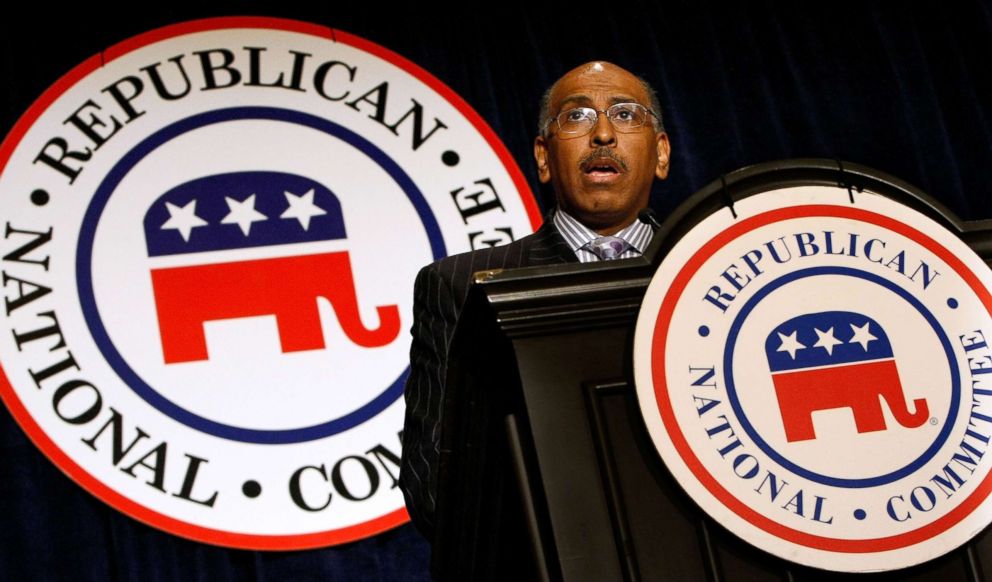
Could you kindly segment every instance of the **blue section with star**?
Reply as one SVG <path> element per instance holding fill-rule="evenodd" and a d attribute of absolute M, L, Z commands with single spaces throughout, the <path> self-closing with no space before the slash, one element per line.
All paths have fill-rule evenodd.
<path fill-rule="evenodd" d="M 293 174 L 278 172 L 254 171 L 219 174 L 203 177 L 182 184 L 157 197 L 144 216 L 144 230 L 149 256 L 158 256 L 339 239 L 345 238 L 346 234 L 340 203 L 331 191 L 314 180 Z"/>
<path fill-rule="evenodd" d="M 772 373 L 776 372 L 891 358 L 893 354 L 887 335 L 880 325 L 871 318 L 858 313 L 843 311 L 831 311 L 801 315 L 788 320 L 774 328 L 765 341 L 765 350 Z"/>

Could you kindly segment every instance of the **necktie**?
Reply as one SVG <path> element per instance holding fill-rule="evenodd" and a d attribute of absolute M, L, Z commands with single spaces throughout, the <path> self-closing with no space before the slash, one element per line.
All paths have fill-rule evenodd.
<path fill-rule="evenodd" d="M 604 261 L 612 260 L 620 257 L 630 246 L 628 242 L 621 238 L 613 236 L 603 236 L 588 242 L 585 248 Z"/>

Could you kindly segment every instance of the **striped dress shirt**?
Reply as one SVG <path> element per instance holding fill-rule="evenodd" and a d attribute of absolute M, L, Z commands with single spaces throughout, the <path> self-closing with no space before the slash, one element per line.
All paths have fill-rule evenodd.
<path fill-rule="evenodd" d="M 599 257 L 587 248 L 588 244 L 601 236 L 584 225 L 576 219 L 560 209 L 554 213 L 553 222 L 562 237 L 576 255 L 579 261 L 583 263 L 599 261 Z M 631 246 L 617 258 L 621 259 L 637 257 L 641 256 L 653 237 L 653 230 L 651 226 L 636 219 L 633 223 L 613 235 L 623 239 Z"/>

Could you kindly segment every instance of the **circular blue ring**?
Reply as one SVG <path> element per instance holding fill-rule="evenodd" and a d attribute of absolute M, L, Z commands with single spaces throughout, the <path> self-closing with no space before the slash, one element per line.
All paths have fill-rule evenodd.
<path fill-rule="evenodd" d="M 735 319 L 729 332 L 724 353 L 724 365 L 728 397 L 742 428 L 758 447 L 777 463 L 796 474 L 815 482 L 836 487 L 859 488 L 879 486 L 905 477 L 920 467 L 936 454 L 947 440 L 957 415 L 960 401 L 960 375 L 954 364 L 953 351 L 949 340 L 934 317 L 920 301 L 895 284 L 872 273 L 845 267 L 815 267 L 795 271 L 772 281 L 750 298 Z M 733 378 L 733 353 L 737 338 L 744 321 L 761 300 L 774 290 L 786 284 L 802 278 L 819 275 L 839 275 L 856 277 L 876 283 L 894 292 L 919 311 L 934 330 L 947 356 L 951 374 L 951 401 L 944 425 L 936 439 L 922 455 L 904 467 L 877 477 L 854 479 L 832 477 L 805 469 L 788 460 L 764 441 L 748 420 L 739 402 Z"/>
<path fill-rule="evenodd" d="M 310 441 L 343 432 L 363 423 L 384 410 L 400 397 L 409 371 L 409 366 L 386 389 L 364 405 L 340 417 L 310 426 L 290 429 L 270 430 L 245 428 L 217 422 L 191 412 L 170 401 L 144 381 L 128 364 L 114 346 L 102 322 L 94 294 L 91 267 L 91 258 L 97 225 L 110 198 L 122 180 L 135 165 L 157 148 L 180 135 L 212 124 L 246 119 L 282 121 L 309 127 L 343 140 L 375 161 L 402 189 L 413 205 L 428 235 L 433 257 L 437 259 L 447 255 L 440 229 L 422 193 L 400 166 L 375 145 L 351 130 L 325 119 L 301 112 L 269 107 L 238 107 L 217 110 L 194 115 L 171 124 L 150 135 L 122 157 L 106 176 L 97 189 L 84 216 L 77 249 L 76 269 L 80 300 L 84 317 L 96 343 L 109 364 L 123 381 L 145 401 L 167 416 L 196 430 L 230 440 L 262 444 L 284 444 Z"/>

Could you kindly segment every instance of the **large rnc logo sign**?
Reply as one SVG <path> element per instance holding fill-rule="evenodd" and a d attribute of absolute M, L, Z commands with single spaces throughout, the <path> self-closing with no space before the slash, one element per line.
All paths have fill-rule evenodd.
<path fill-rule="evenodd" d="M 0 199 L 3 308 L 0 320 L 0 394 L 16 420 L 39 448 L 70 477 L 106 503 L 150 525 L 194 540 L 241 548 L 293 549 L 349 542 L 408 521 L 397 482 L 412 308 L 412 283 L 419 267 L 448 254 L 507 242 L 530 232 L 540 218 L 522 176 L 490 128 L 454 93 L 419 67 L 377 45 L 342 32 L 298 22 L 256 18 L 202 20 L 156 30 L 117 45 L 72 70 L 33 105 L 0 147 Z"/>
<path fill-rule="evenodd" d="M 652 280 L 639 317 L 635 339 L 635 374 L 642 413 L 658 452 L 679 482 L 702 508 L 731 531 L 764 550 L 793 561 L 825 569 L 858 572 L 902 568 L 937 557 L 967 541 L 989 523 L 992 456 L 986 454 L 992 434 L 992 272 L 958 237 L 911 209 L 871 192 L 850 196 L 843 187 L 805 186 L 780 188 L 748 197 L 706 218 L 677 243 Z"/>

